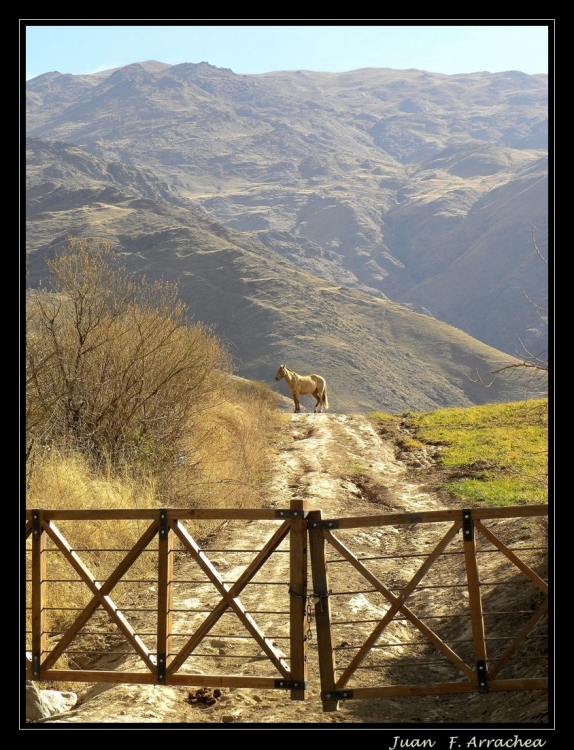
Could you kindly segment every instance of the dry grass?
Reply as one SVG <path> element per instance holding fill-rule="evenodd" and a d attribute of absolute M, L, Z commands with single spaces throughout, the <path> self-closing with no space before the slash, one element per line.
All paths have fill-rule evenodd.
<path fill-rule="evenodd" d="M 34 461 L 27 472 L 27 508 L 64 509 L 120 509 L 174 507 L 260 507 L 267 503 L 266 489 L 273 452 L 273 436 L 286 416 L 276 408 L 276 396 L 266 386 L 248 385 L 232 380 L 224 398 L 212 401 L 184 438 L 186 449 L 175 464 L 157 476 L 130 466 L 122 474 L 110 464 L 95 469 L 90 459 L 71 449 L 51 447 L 34 453 Z M 73 549 L 78 550 L 95 578 L 101 581 L 106 578 L 147 527 L 147 522 L 138 521 L 112 522 L 108 521 L 76 522 L 60 521 L 57 526 Z M 70 625 L 80 608 L 85 606 L 92 597 L 87 587 L 72 581 L 71 568 L 63 556 L 54 554 L 49 558 L 49 597 L 47 603 L 47 629 L 54 634 Z M 157 561 L 155 554 L 140 555 L 130 572 L 130 578 L 142 581 L 155 580 Z M 212 533 L 220 521 L 197 521 L 189 524 L 189 529 L 199 540 Z M 107 640 L 106 631 L 114 631 L 107 622 L 93 644 L 99 650 Z"/>

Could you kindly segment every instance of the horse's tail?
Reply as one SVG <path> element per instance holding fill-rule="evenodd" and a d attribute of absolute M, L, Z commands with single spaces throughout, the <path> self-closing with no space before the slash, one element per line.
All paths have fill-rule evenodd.
<path fill-rule="evenodd" d="M 323 391 L 321 399 L 323 405 L 327 410 L 329 407 L 327 391 L 327 387 L 325 384 Z"/>

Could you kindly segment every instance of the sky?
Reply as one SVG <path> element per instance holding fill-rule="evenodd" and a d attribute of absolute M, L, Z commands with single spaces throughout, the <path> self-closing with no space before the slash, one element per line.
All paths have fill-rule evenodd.
<path fill-rule="evenodd" d="M 449 75 L 482 72 L 520 71 L 529 74 L 548 73 L 554 62 L 554 19 L 514 20 L 479 20 L 469 25 L 461 25 L 456 21 L 444 25 L 444 20 L 413 19 L 385 20 L 287 20 L 286 24 L 263 20 L 264 25 L 250 25 L 258 19 L 230 20 L 195 20 L 196 25 L 189 25 L 189 20 L 176 25 L 155 21 L 130 26 L 130 21 L 104 20 L 101 24 L 85 25 L 86 21 L 57 19 L 53 26 L 52 21 L 20 19 L 21 50 L 24 54 L 26 80 L 53 71 L 77 75 L 94 73 L 150 60 L 171 64 L 206 62 L 220 68 L 228 68 L 237 74 L 256 74 L 288 70 L 303 70 L 338 73 L 369 67 L 421 70 Z"/>

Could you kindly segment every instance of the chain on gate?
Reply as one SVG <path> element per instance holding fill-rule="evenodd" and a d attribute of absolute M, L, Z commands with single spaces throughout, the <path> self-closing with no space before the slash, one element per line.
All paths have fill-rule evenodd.
<path fill-rule="evenodd" d="M 289 594 L 292 596 L 306 599 L 306 617 L 307 627 L 306 640 L 311 641 L 313 637 L 313 634 L 311 626 L 314 612 L 314 607 L 319 603 L 321 607 L 321 611 L 323 611 L 323 602 L 322 600 L 328 597 L 332 594 L 332 589 L 322 593 L 311 592 L 305 596 L 294 593 L 289 586 Z"/>

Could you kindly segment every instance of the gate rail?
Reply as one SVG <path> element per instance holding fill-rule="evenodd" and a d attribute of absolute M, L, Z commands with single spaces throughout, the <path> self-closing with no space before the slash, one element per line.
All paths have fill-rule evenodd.
<path fill-rule="evenodd" d="M 321 691 L 324 711 L 337 710 L 339 700 L 414 695 L 548 689 L 546 677 L 500 678 L 500 674 L 546 614 L 548 607 L 548 584 L 487 525 L 495 519 L 547 517 L 548 505 L 435 511 L 324 519 L 321 511 L 308 511 L 306 501 L 292 501 L 290 509 L 274 510 L 257 509 L 27 510 L 25 515 L 28 562 L 26 679 L 41 681 L 98 682 L 262 688 L 289 690 L 291 699 L 306 700 L 308 684 L 308 657 L 313 613 L 315 619 Z M 537 599 L 534 611 L 495 660 L 489 663 L 482 586 L 477 558 L 477 538 L 494 549 L 535 588 Z M 427 647 L 431 646 L 458 676 L 453 680 L 431 680 L 424 684 L 353 685 L 363 667 L 394 627 L 411 628 Z M 457 652 L 428 620 L 413 609 L 410 600 L 424 589 L 423 580 L 447 553 L 463 559 L 465 597 L 460 600 L 468 608 L 472 645 L 472 661 Z M 346 531 L 374 529 L 382 543 L 393 528 L 403 531 L 423 523 L 446 527 L 432 550 L 410 555 L 418 567 L 409 572 L 410 578 L 399 590 L 371 567 L 377 556 L 362 561 L 343 538 Z M 190 673 L 185 671 L 197 650 L 226 614 L 231 614 L 247 633 L 250 644 L 258 650 L 258 658 L 275 671 L 274 676 Z M 242 550 L 254 555 L 236 580 L 227 582 L 210 550 L 200 546 L 185 524 L 200 520 L 242 521 L 249 523 L 271 523 L 273 532 L 260 550 Z M 74 548 L 61 528 L 70 522 L 113 521 L 150 522 L 133 545 L 100 581 L 92 570 L 88 551 Z M 106 614 L 144 670 L 70 669 L 60 664 L 97 612 Z M 341 592 L 341 598 L 381 599 L 371 633 L 342 666 L 337 666 L 341 652 L 334 642 L 338 613 L 333 588 L 336 577 L 330 571 L 337 565 L 343 566 L 343 581 L 355 576 L 369 587 L 366 592 Z M 157 557 L 157 632 L 145 635 L 111 592 L 134 583 L 125 577 L 141 555 L 150 552 Z M 56 582 L 48 575 L 53 553 L 65 561 L 74 576 L 73 583 L 87 587 L 89 599 L 59 639 L 47 626 L 51 588 Z M 201 570 L 203 584 L 220 598 L 206 610 L 196 609 L 202 621 L 192 634 L 181 634 L 176 613 L 188 613 L 188 601 L 178 610 L 178 585 L 189 595 L 198 581 L 178 581 L 173 559 L 183 554 Z M 274 613 L 256 609 L 260 595 L 248 596 L 252 588 L 284 585 L 286 609 L 279 614 L 289 632 L 269 632 Z M 284 582 L 258 580 L 267 561 L 277 552 L 289 553 Z M 307 591 L 308 545 L 314 590 Z M 276 644 L 280 637 L 289 642 L 288 656 Z M 462 550 L 448 551 L 462 536 Z M 400 645 L 392 635 L 388 645 Z M 152 645 L 146 645 L 146 637 L 152 636 Z M 330 561 L 331 552 L 340 557 Z"/>

